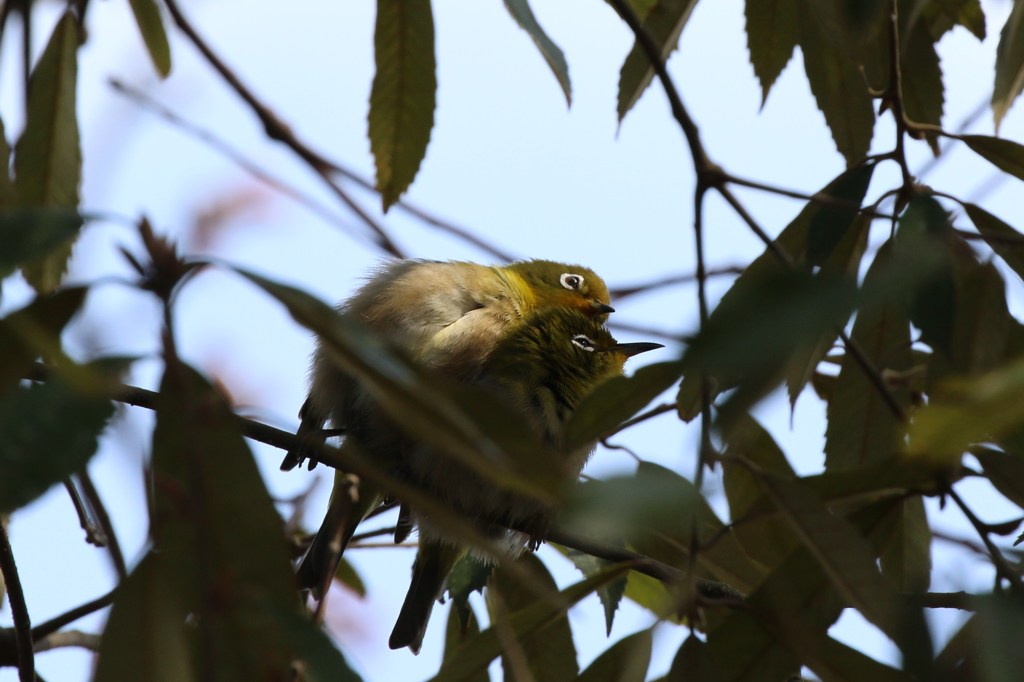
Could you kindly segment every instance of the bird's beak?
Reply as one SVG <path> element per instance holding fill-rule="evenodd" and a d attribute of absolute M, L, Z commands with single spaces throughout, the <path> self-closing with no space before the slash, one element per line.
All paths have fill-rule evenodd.
<path fill-rule="evenodd" d="M 622 343 L 611 346 L 608 350 L 620 353 L 628 357 L 632 357 L 638 354 L 652 350 L 663 348 L 663 344 L 651 342 L 636 342 L 632 343 Z"/>
<path fill-rule="evenodd" d="M 615 312 L 615 309 L 610 305 L 594 300 L 596 301 L 591 301 L 593 307 L 596 312 L 600 314 L 609 314 Z"/>

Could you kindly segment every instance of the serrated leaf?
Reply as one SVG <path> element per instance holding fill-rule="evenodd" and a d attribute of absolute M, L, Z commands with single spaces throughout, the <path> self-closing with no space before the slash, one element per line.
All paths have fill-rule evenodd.
<path fill-rule="evenodd" d="M 988 479 L 997 490 L 1020 507 L 1024 508 L 1024 453 L 1015 450 L 1008 452 L 1003 452 L 987 447 L 979 447 L 972 450 L 982 466 Z"/>
<path fill-rule="evenodd" d="M 1010 313 L 1007 306 L 1006 283 L 993 263 L 980 263 L 971 249 L 954 250 L 954 272 L 956 276 L 958 303 L 954 320 L 952 372 L 967 375 L 976 374 L 994 369 L 1002 364 L 1013 355 L 1013 332 L 1020 329 L 1020 324 Z M 934 356 L 929 370 L 930 377 L 941 378 L 945 375 L 937 361 L 941 358 Z"/>
<path fill-rule="evenodd" d="M 903 31 L 900 37 L 901 57 L 901 81 L 904 111 L 909 121 L 936 126 L 941 126 L 944 102 L 944 89 L 941 67 L 935 44 L 935 39 L 923 23 L 916 23 Z M 938 153 L 936 133 L 926 132 L 927 138 L 934 152 Z"/>
<path fill-rule="evenodd" d="M 539 627 L 515 632 L 516 647 L 504 646 L 501 658 L 505 679 L 509 682 L 520 680 L 534 680 L 538 682 L 557 682 L 574 679 L 578 672 L 578 664 L 567 613 Z M 538 602 L 559 600 L 558 588 L 544 564 L 532 554 L 525 554 L 516 560 L 516 570 L 501 564 L 492 572 L 488 585 L 487 601 L 492 623 L 501 624 L 512 614 L 528 608 Z"/>
<path fill-rule="evenodd" d="M 596 575 L 579 582 L 557 593 L 556 598 L 531 601 L 530 605 L 504 617 L 502 637 L 509 633 L 519 636 L 540 630 L 547 625 L 565 617 L 567 609 L 605 584 L 618 578 L 628 570 L 628 565 L 616 564 Z M 496 628 L 492 626 L 475 637 L 469 639 L 452 653 L 451 657 L 443 663 L 440 671 L 432 680 L 436 682 L 458 682 L 484 669 L 502 652 L 502 643 Z"/>
<path fill-rule="evenodd" d="M 527 0 L 504 0 L 505 7 L 520 27 L 529 34 L 557 80 L 566 98 L 567 105 L 571 105 L 572 95 L 571 83 L 569 75 L 568 65 L 562 51 L 549 37 L 537 21 Z"/>
<path fill-rule="evenodd" d="M 981 135 L 965 135 L 959 138 L 963 141 L 975 152 L 1003 171 L 1024 180 L 1024 145 L 1005 139 Z"/>
<path fill-rule="evenodd" d="M 660 48 L 661 61 L 665 62 L 676 47 L 680 36 L 696 4 L 696 0 L 657 0 L 643 19 L 644 26 L 651 37 Z M 652 80 L 655 72 L 647 54 L 638 42 L 634 42 L 633 47 L 624 62 L 620 72 L 617 110 L 620 123 L 640 98 Z"/>
<path fill-rule="evenodd" d="M 111 401 L 98 393 L 84 393 L 56 376 L 44 383 L 18 387 L 14 390 L 0 393 L 0 507 L 0 513 L 8 513 L 31 502 L 57 483 L 84 467 L 98 447 L 98 438 L 114 411 Z"/>
<path fill-rule="evenodd" d="M 843 38 L 843 28 L 831 15 L 831 8 L 814 0 L 801 0 L 798 13 L 800 37 L 799 43 L 810 88 L 820 111 L 822 111 L 838 150 L 846 160 L 849 167 L 865 159 L 873 133 L 874 117 L 871 99 L 865 80 L 855 60 L 850 59 Z"/>
<path fill-rule="evenodd" d="M 42 207 L 38 208 L 16 208 L 0 209 L 0 242 L 5 246 L 0 253 L 0 277 L 17 267 L 41 259 L 58 247 L 65 245 L 75 239 L 83 223 L 82 219 L 74 210 Z"/>
<path fill-rule="evenodd" d="M 745 11 L 747 42 L 751 63 L 762 88 L 762 107 L 767 98 L 770 90 L 775 81 L 791 58 L 799 38 L 797 18 L 797 0 L 746 0 Z"/>
<path fill-rule="evenodd" d="M 878 389 L 852 355 L 845 354 L 828 406 L 825 450 L 827 471 L 851 470 L 891 457 L 902 450 L 902 442 L 905 426 L 892 410 Z M 879 295 L 862 306 L 853 325 L 851 337 L 874 367 L 882 374 L 907 372 L 911 365 L 909 316 L 906 302 L 898 296 L 887 297 Z M 885 286 L 891 266 L 891 244 L 880 249 L 865 278 L 864 287 L 868 291 Z M 909 393 L 905 387 L 894 384 L 886 386 L 896 402 L 905 409 L 909 402 Z"/>
<path fill-rule="evenodd" d="M 180 610 L 192 617 L 176 622 L 191 644 L 190 664 L 198 680 L 206 676 L 202 672 L 216 669 L 219 680 L 273 679 L 287 677 L 294 660 L 301 660 L 308 680 L 357 680 L 338 651 L 331 647 L 318 627 L 305 617 L 295 595 L 296 587 L 279 518 L 227 400 L 191 369 L 172 359 L 168 359 L 156 404 L 157 420 L 153 438 L 153 543 L 168 574 L 176 576 L 169 587 Z M 122 647 L 133 645 L 143 650 L 160 645 L 150 638 L 155 634 L 143 629 L 129 636 Z M 132 677 L 154 679 L 157 671 L 136 668 Z M 146 604 L 125 605 L 125 609 L 142 609 L 135 619 L 147 617 Z"/>
<path fill-rule="evenodd" d="M 1014 101 L 1024 88 L 1024 5 L 1019 2 L 1014 2 L 1009 16 L 1001 32 L 996 54 L 995 81 L 992 97 L 992 105 L 995 127 L 997 132 L 1003 119 Z"/>
<path fill-rule="evenodd" d="M 371 89 L 369 117 L 369 137 L 376 166 L 376 188 L 380 192 L 384 211 L 398 200 L 415 178 L 426 152 L 433 126 L 437 84 L 434 45 L 434 24 L 429 0 L 378 0 L 374 40 L 376 71 Z"/>
<path fill-rule="evenodd" d="M 968 216 L 980 233 L 989 239 L 988 244 L 1023 281 L 1024 279 L 1024 253 L 1018 244 L 1011 243 L 1015 240 L 1019 240 L 1024 244 L 1024 235 L 1008 224 L 979 206 L 971 203 L 964 203 L 963 206 Z"/>
<path fill-rule="evenodd" d="M 628 579 L 626 575 L 621 578 L 606 585 L 598 590 L 597 594 L 603 606 L 606 624 L 606 634 L 610 635 L 613 623 L 614 617 L 625 591 Z M 611 562 L 579 551 L 571 548 L 562 548 L 557 548 L 566 555 L 583 575 L 588 577 L 596 574 L 607 567 Z"/>
<path fill-rule="evenodd" d="M 934 2 L 930 0 L 915 0 L 910 16 L 911 23 L 920 19 L 924 20 L 933 38 L 937 40 L 957 25 L 962 26 L 972 33 L 979 40 L 984 40 L 986 36 L 985 16 L 979 0 L 947 0 L 943 2 Z"/>
<path fill-rule="evenodd" d="M 326 304 L 299 290 L 236 268 L 236 271 L 283 304 L 298 323 L 315 332 L 333 361 L 347 373 L 356 378 L 378 403 L 409 435 L 464 464 L 490 481 L 531 498 L 552 500 L 553 493 L 564 485 L 564 476 L 557 471 L 558 459 L 531 433 L 515 410 L 483 391 L 460 386 L 444 390 L 442 380 L 403 357 L 357 321 L 342 315 Z"/>
<path fill-rule="evenodd" d="M 641 410 L 652 400 L 678 382 L 682 372 L 682 364 L 679 360 L 648 365 L 639 369 L 630 377 L 614 377 L 600 385 L 593 391 L 584 397 L 577 409 L 572 414 L 565 428 L 566 450 L 572 451 L 596 440 Z"/>
<path fill-rule="evenodd" d="M 69 10 L 57 24 L 51 38 L 31 75 L 25 128 L 16 145 L 14 165 L 17 200 L 20 206 L 75 209 L 79 202 L 79 188 L 82 164 L 76 108 L 77 52 L 79 41 L 78 22 Z M 73 243 L 70 239 L 61 248 L 52 250 L 44 259 L 22 268 L 26 279 L 39 292 L 53 291 L 57 286 L 66 269 Z"/>
<path fill-rule="evenodd" d="M 164 78 L 169 75 L 171 68 L 171 55 L 167 37 L 160 12 L 155 0 L 129 0 L 138 27 L 152 61 L 159 75 Z"/>
<path fill-rule="evenodd" d="M 923 500 L 920 496 L 903 501 L 899 507 L 894 531 L 889 541 L 883 549 L 880 558 L 882 572 L 892 580 L 903 593 L 925 593 L 930 585 L 932 567 L 930 546 L 932 537 Z"/>
<path fill-rule="evenodd" d="M 653 645 L 653 630 L 645 629 L 623 638 L 607 649 L 579 675 L 576 682 L 644 682 L 650 662 Z"/>

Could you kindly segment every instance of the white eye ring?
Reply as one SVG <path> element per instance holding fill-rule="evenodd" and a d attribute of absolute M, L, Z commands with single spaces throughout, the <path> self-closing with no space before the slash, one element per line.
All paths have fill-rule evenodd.
<path fill-rule="evenodd" d="M 560 282 L 566 289 L 579 291 L 583 286 L 584 280 L 583 276 L 573 273 L 563 273 L 560 277 Z"/>
<path fill-rule="evenodd" d="M 594 342 L 590 338 L 583 334 L 579 334 L 574 336 L 573 336 L 571 340 L 573 344 L 582 349 L 589 352 L 593 352 L 595 348 Z"/>

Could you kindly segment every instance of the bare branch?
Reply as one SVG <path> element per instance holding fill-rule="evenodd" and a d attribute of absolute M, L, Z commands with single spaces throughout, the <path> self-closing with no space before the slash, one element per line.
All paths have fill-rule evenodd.
<path fill-rule="evenodd" d="M 35 682 L 34 658 L 30 616 L 27 607 L 5 523 L 0 522 L 0 574 L 3 578 L 13 621 L 13 636 L 16 662 L 20 682 Z"/>

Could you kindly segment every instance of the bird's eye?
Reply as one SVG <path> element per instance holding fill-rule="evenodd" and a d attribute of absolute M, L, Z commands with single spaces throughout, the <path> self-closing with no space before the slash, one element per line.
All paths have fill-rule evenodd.
<path fill-rule="evenodd" d="M 563 273 L 560 277 L 560 282 L 566 289 L 578 291 L 582 288 L 584 281 L 583 276 L 572 273 Z"/>
<path fill-rule="evenodd" d="M 572 343 L 577 346 L 589 352 L 593 352 L 595 348 L 594 342 L 588 337 L 582 334 L 579 334 L 572 337 Z"/>

